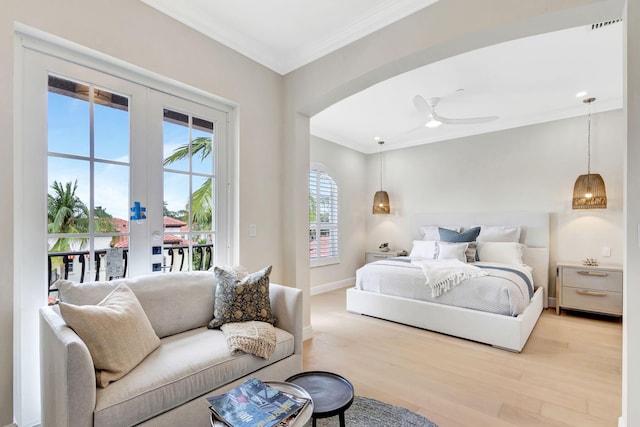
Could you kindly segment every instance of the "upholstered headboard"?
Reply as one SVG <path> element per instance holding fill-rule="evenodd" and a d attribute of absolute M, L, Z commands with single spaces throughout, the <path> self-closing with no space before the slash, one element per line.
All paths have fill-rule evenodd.
<path fill-rule="evenodd" d="M 535 286 L 544 288 L 544 306 L 548 307 L 549 265 L 549 213 L 438 213 L 424 213 L 412 216 L 412 223 L 413 237 L 418 240 L 422 238 L 420 231 L 420 226 L 435 225 L 439 226 L 452 225 L 461 226 L 465 229 L 476 226 L 521 226 L 520 242 L 527 246 L 524 252 L 524 262 L 532 267 Z"/>

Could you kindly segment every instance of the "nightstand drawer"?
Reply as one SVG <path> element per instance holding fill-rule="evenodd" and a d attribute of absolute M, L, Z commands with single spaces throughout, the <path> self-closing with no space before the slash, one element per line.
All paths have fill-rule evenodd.
<path fill-rule="evenodd" d="M 589 289 L 584 287 L 578 288 L 564 286 L 562 289 L 562 307 L 595 312 L 619 315 L 622 315 L 622 293 L 600 290 Z"/>
<path fill-rule="evenodd" d="M 586 268 L 572 267 L 564 267 L 562 270 L 562 282 L 564 286 L 603 291 L 622 292 L 622 271 L 598 269 L 598 270 Z"/>

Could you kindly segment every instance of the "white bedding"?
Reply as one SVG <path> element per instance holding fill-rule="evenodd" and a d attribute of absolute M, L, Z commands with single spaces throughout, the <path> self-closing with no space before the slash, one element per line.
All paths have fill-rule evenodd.
<path fill-rule="evenodd" d="M 403 257 L 399 259 L 387 259 L 367 264 L 356 271 L 356 288 L 367 291 L 461 307 L 493 313 L 514 316 L 522 313 L 529 303 L 533 294 L 533 280 L 530 267 L 494 263 L 478 262 L 472 264 L 488 272 L 486 276 L 468 279 L 464 281 L 438 297 L 432 297 L 432 292 L 420 267 L 411 263 L 411 258 Z"/>

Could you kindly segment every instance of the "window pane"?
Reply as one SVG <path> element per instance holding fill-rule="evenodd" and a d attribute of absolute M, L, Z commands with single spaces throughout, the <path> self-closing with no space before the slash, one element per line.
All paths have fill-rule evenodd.
<path fill-rule="evenodd" d="M 50 76 L 49 81 L 48 104 L 48 152 L 85 156 L 89 156 L 90 136 L 90 103 L 78 97 L 76 90 L 89 90 L 88 86 Z"/>
<path fill-rule="evenodd" d="M 100 163 L 96 162 L 94 167 L 95 183 L 94 207 L 95 231 L 99 233 L 114 232 L 123 232 L 128 231 L 120 225 L 121 221 L 127 222 L 129 217 L 129 167 L 119 165 Z"/>
<path fill-rule="evenodd" d="M 191 236 L 192 250 L 192 270 L 206 270 L 213 266 L 213 250 L 214 234 L 202 233 L 200 234 L 195 234 Z"/>
<path fill-rule="evenodd" d="M 192 166 L 192 171 L 195 173 L 212 174 L 214 171 L 213 164 L 214 166 L 213 149 L 214 137 L 213 133 L 214 125 L 212 122 L 193 117 L 192 140 L 192 149 L 193 153 Z"/>
<path fill-rule="evenodd" d="M 53 157 L 48 158 L 48 222 L 49 233 L 55 234 L 70 233 L 87 233 L 89 229 L 88 219 L 89 207 L 89 162 L 85 161 Z M 66 247 L 70 247 L 68 242 L 60 242 Z M 80 242 L 76 242 L 76 248 Z"/>
<path fill-rule="evenodd" d="M 105 97 L 109 101 L 101 103 L 96 102 L 94 109 L 94 143 L 95 157 L 103 159 L 125 162 L 129 162 L 129 155 L 130 137 L 129 124 L 128 99 L 119 95 L 113 94 L 103 90 L 99 90 L 101 96 Z"/>
<path fill-rule="evenodd" d="M 189 217 L 187 209 L 189 202 L 189 175 L 180 173 L 168 172 L 164 172 L 164 202 L 167 210 L 173 214 L 169 216 L 184 218 L 186 221 Z"/>
<path fill-rule="evenodd" d="M 190 208 L 190 212 L 192 212 L 192 230 L 207 230 L 211 231 L 214 227 L 212 222 L 213 218 L 212 201 L 214 200 L 213 193 L 214 184 L 213 179 L 200 176 L 192 176 L 192 183 L 193 192 L 192 199 L 192 205 Z"/>
<path fill-rule="evenodd" d="M 163 136 L 163 150 L 165 167 L 175 170 L 185 171 L 189 171 L 189 158 L 190 154 L 189 147 L 189 117 L 184 114 L 166 109 L 164 111 Z"/>

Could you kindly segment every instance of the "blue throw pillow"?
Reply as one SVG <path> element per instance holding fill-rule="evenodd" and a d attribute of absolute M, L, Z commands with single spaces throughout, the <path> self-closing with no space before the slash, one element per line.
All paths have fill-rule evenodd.
<path fill-rule="evenodd" d="M 470 242 L 475 241 L 480 232 L 481 227 L 474 227 L 459 233 L 455 231 L 444 228 L 439 228 L 440 240 L 446 242 L 455 243 L 466 242 Z"/>

